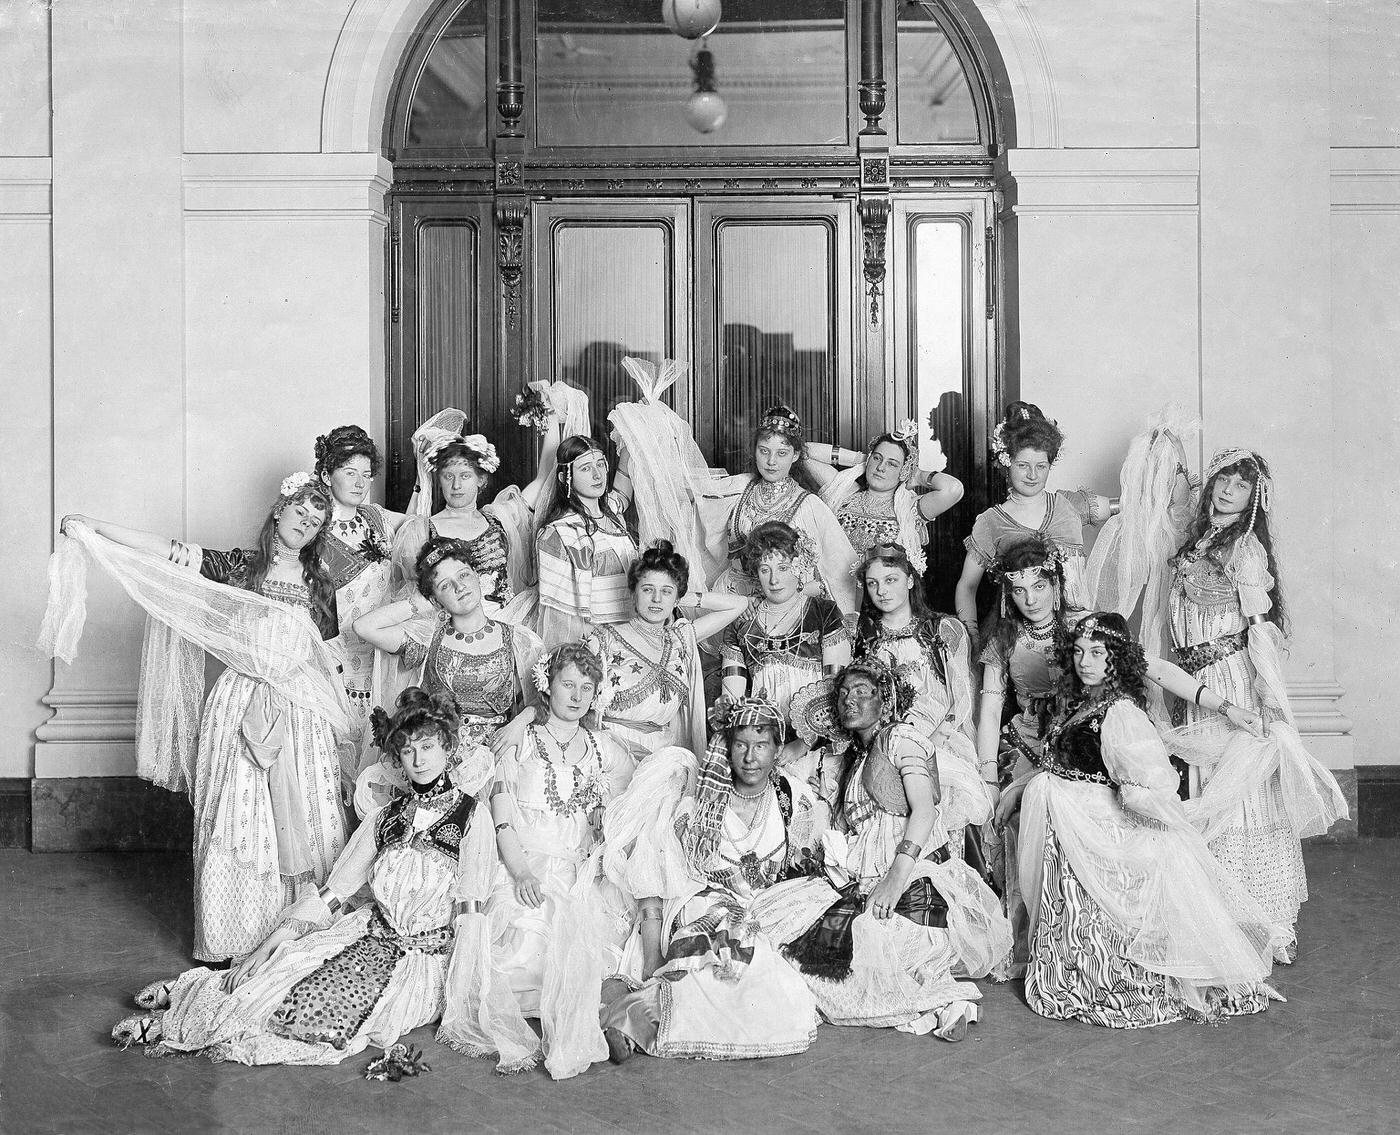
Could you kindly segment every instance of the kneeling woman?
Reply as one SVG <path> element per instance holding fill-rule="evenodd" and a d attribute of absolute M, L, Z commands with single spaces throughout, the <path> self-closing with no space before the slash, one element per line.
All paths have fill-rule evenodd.
<path fill-rule="evenodd" d="M 1009 954 L 1011 933 L 995 895 L 965 861 L 950 857 L 940 813 L 939 764 L 932 739 L 901 721 L 912 693 L 885 664 L 869 658 L 846 667 L 835 680 L 834 713 L 851 746 L 840 779 L 833 829 L 822 838 L 826 873 L 843 890 L 839 899 L 786 953 L 808 976 L 823 1016 L 833 1024 L 886 1026 L 954 1041 L 964 1038 L 967 1024 L 976 1020 L 977 989 L 953 976 L 984 977 Z"/>
<path fill-rule="evenodd" d="M 654 1056 L 723 1059 L 767 1057 L 806 1051 L 816 1033 L 816 1003 L 800 976 L 777 954 L 777 944 L 809 925 L 830 903 L 833 891 L 821 877 L 780 881 L 812 869 L 820 808 L 802 781 L 775 768 L 786 726 L 778 707 L 762 699 L 746 698 L 717 705 L 720 728 L 697 769 L 693 754 L 674 746 L 660 751 L 643 764 L 630 787 L 605 813 L 605 868 L 620 888 L 638 899 L 639 917 L 618 975 L 604 983 L 602 1013 L 611 1059 L 620 1063 L 636 1048 Z"/>
<path fill-rule="evenodd" d="M 125 1018 L 112 1033 L 119 1044 L 152 1044 L 159 1055 L 194 1052 L 247 1064 L 335 1064 L 371 1045 L 386 1048 L 407 1032 L 437 1019 L 443 1013 L 445 972 L 454 946 L 454 915 L 484 894 L 493 864 L 489 814 L 455 785 L 447 761 L 456 747 L 459 721 L 451 699 L 410 688 L 401 695 L 393 718 L 376 709 L 373 722 L 376 742 L 400 761 L 413 789 L 366 819 L 339 858 L 325 886 L 291 906 L 268 938 L 233 970 L 219 973 L 199 966 L 171 981 L 149 985 L 136 999 L 148 1013 Z M 350 912 L 344 904 L 367 884 L 373 901 Z"/>
<path fill-rule="evenodd" d="M 1145 709 L 1146 660 L 1120 615 L 1096 613 L 1080 621 L 1059 658 L 1065 711 L 1050 724 L 1034 773 L 1005 791 L 997 816 L 1004 820 L 1021 800 L 1019 876 L 1029 915 L 1029 961 L 1024 982 L 1027 1002 L 1040 1015 L 1121 1028 L 1146 1027 L 1188 1018 L 1209 1020 L 1266 1009 L 1273 947 L 1286 939 L 1287 929 L 1272 923 L 1248 892 L 1225 872 L 1189 822 L 1177 793 L 1178 776 Z"/>

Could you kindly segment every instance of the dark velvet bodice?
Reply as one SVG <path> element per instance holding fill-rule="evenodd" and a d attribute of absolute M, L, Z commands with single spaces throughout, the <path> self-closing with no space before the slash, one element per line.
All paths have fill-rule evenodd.
<path fill-rule="evenodd" d="M 1051 725 L 1047 734 L 1044 753 L 1041 759 L 1041 767 L 1063 778 L 1109 784 L 1114 783 L 1103 762 L 1100 735 L 1103 719 L 1113 702 L 1105 701 L 1083 715 L 1058 720 Z"/>

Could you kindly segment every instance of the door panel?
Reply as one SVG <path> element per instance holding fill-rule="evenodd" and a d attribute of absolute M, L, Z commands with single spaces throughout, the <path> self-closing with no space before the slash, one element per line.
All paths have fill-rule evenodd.
<path fill-rule="evenodd" d="M 697 439 L 711 461 L 736 473 L 750 465 L 753 432 L 764 409 L 775 403 L 786 403 L 802 417 L 810 437 L 830 440 L 846 429 L 851 417 L 852 342 L 851 203 L 726 200 L 696 204 L 697 269 Z"/>
<path fill-rule="evenodd" d="M 395 202 L 390 254 L 390 350 L 398 380 L 390 383 L 387 429 L 390 457 L 386 498 L 392 508 L 405 505 L 417 474 L 409 438 L 419 423 L 445 407 L 454 406 L 466 412 L 471 423 L 489 434 L 488 424 L 495 414 L 492 390 L 482 391 L 481 376 L 494 371 L 494 336 L 488 332 L 495 320 L 494 264 L 489 254 L 494 242 L 491 203 L 482 201 L 423 202 L 406 199 Z"/>

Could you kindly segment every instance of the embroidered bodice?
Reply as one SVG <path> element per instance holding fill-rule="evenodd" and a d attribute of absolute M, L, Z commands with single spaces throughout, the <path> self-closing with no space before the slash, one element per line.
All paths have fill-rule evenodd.
<path fill-rule="evenodd" d="M 606 657 L 609 679 L 613 692 L 607 711 L 608 717 L 627 718 L 635 711 L 655 709 L 649 704 L 659 700 L 663 707 L 677 713 L 686 704 L 690 694 L 688 675 L 686 642 L 678 626 L 673 624 L 661 628 L 655 643 L 632 629 L 629 624 L 599 625 L 586 644 Z"/>
<path fill-rule="evenodd" d="M 499 519 L 490 512 L 482 513 L 487 525 L 481 533 L 469 540 L 461 541 L 467 546 L 467 561 L 479 575 L 492 578 L 494 582 L 490 591 L 482 597 L 498 606 L 510 601 L 514 594 L 508 571 L 508 542 L 504 527 Z M 430 520 L 428 525 L 429 539 L 440 535 L 436 525 Z"/>
<path fill-rule="evenodd" d="M 1110 775 L 1103 760 L 1101 731 L 1105 714 L 1120 699 L 1106 699 L 1088 708 L 1081 706 L 1068 717 L 1059 719 L 1052 723 L 1046 733 L 1045 746 L 1038 763 L 1044 769 L 1062 778 L 1112 785 L 1116 783 Z"/>
<path fill-rule="evenodd" d="M 737 558 L 750 532 L 760 524 L 770 521 L 778 521 L 790 524 L 805 498 L 810 494 L 790 478 L 774 484 L 758 478 L 745 487 L 731 513 L 728 526 L 729 554 L 731 558 Z"/>
<path fill-rule="evenodd" d="M 463 713 L 481 717 L 500 717 L 508 714 L 514 705 L 519 687 L 515 661 L 514 629 L 510 624 L 500 623 L 500 643 L 494 649 L 478 654 L 455 648 L 445 641 L 451 632 L 450 617 L 444 614 L 440 618 L 430 642 L 426 645 L 410 640 L 403 646 L 402 659 L 407 666 L 424 668 L 422 683 L 429 693 L 450 693 Z"/>
<path fill-rule="evenodd" d="M 356 510 L 355 535 L 348 538 L 360 540 L 357 544 L 346 543 L 348 539 L 337 533 L 337 521 L 328 522 L 321 543 L 321 558 L 334 588 L 339 590 L 351 583 L 372 564 L 389 562 L 389 535 L 381 511 L 376 508 L 363 506 Z"/>

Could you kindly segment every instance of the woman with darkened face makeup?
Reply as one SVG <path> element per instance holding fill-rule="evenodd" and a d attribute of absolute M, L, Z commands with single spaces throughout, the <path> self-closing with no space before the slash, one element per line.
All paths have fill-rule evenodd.
<path fill-rule="evenodd" d="M 322 643 L 338 633 L 334 591 L 320 561 L 320 547 L 330 496 L 304 471 L 287 477 L 253 547 L 222 552 L 76 515 L 63 518 L 64 533 L 141 553 L 165 570 L 162 574 L 133 563 L 131 571 L 152 576 L 150 583 L 126 588 L 152 614 L 143 655 L 138 767 L 143 775 L 169 789 L 188 791 L 194 808 L 195 957 L 215 964 L 244 956 L 262 940 L 301 884 L 323 882 L 345 838 L 337 744 L 351 727 L 333 656 Z M 215 654 L 227 667 L 203 698 L 205 651 Z"/>
<path fill-rule="evenodd" d="M 1096 612 L 1083 618 L 1059 644 L 1060 701 L 1031 774 L 1004 790 L 997 814 L 1003 822 L 1020 803 L 1019 874 L 1028 914 L 1029 957 L 1024 978 L 1027 1003 L 1041 1015 L 1120 1028 L 1148 1027 L 1183 1019 L 1218 1021 L 1227 1016 L 1265 1010 L 1272 991 L 1266 986 L 1274 949 L 1289 936 L 1211 854 L 1177 796 L 1178 776 L 1146 711 L 1146 659 L 1121 616 Z"/>

